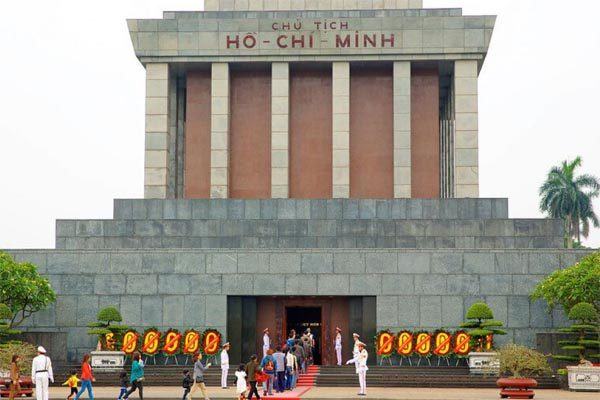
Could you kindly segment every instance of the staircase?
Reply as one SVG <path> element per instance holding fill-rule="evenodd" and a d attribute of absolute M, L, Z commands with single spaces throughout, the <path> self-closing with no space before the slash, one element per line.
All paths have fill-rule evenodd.
<path fill-rule="evenodd" d="M 312 365 L 307 368 L 307 373 L 299 375 L 297 385 L 299 387 L 311 387 L 315 386 L 315 384 L 320 373 L 320 366 Z"/>

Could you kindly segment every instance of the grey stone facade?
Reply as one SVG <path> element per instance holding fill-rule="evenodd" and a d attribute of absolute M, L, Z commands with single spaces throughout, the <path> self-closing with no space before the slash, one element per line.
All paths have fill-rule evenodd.
<path fill-rule="evenodd" d="M 518 248 L 478 249 L 471 247 L 444 249 L 432 240 L 428 249 L 387 248 L 377 243 L 371 248 L 299 248 L 289 245 L 284 248 L 221 248 L 201 249 L 179 248 L 145 248 L 135 241 L 135 249 L 113 248 L 102 249 L 10 250 L 17 259 L 34 262 L 50 280 L 58 295 L 57 304 L 29 319 L 28 331 L 66 333 L 70 361 L 94 347 L 93 339 L 86 334 L 86 324 L 94 319 L 99 308 L 108 305 L 119 305 L 127 323 L 135 327 L 217 328 L 226 334 L 227 296 L 265 295 L 376 296 L 377 329 L 421 328 L 425 329 L 454 328 L 461 322 L 468 306 L 475 301 L 484 300 L 490 304 L 499 320 L 506 321 L 509 335 L 498 339 L 534 345 L 535 333 L 549 331 L 565 322 L 561 313 L 547 314 L 545 304 L 530 301 L 529 296 L 534 285 L 554 270 L 571 265 L 588 252 L 579 250 Z M 60 221 L 57 225 L 57 237 L 78 239 L 113 235 L 124 240 L 134 240 L 138 231 L 164 239 L 168 233 L 186 236 L 194 232 L 177 228 L 207 222 L 203 229 L 223 231 L 225 224 L 235 222 L 254 222 L 279 229 L 282 224 L 305 222 L 301 227 L 336 239 L 339 233 L 333 228 L 363 229 L 363 222 L 394 225 L 388 237 L 397 238 L 398 226 L 423 226 L 447 231 L 447 238 L 457 238 L 458 228 L 465 229 L 465 221 L 472 221 L 494 236 L 507 232 L 533 238 L 541 231 L 560 236 L 559 224 L 551 220 L 538 220 L 534 225 L 527 221 L 507 219 L 506 200 L 460 200 L 436 200 L 438 214 L 430 214 L 429 202 L 417 200 L 359 201 L 348 200 L 318 201 L 277 200 L 261 201 L 213 200 L 209 201 L 116 200 L 115 220 L 106 221 Z M 449 202 L 455 203 L 457 211 L 444 214 Z M 418 231 L 406 231 L 406 237 L 415 237 Z M 403 204 L 402 211 L 393 211 L 396 204 Z"/>

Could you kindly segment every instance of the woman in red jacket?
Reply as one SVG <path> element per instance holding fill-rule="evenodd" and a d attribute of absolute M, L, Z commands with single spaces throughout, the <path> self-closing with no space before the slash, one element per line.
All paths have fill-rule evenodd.
<path fill-rule="evenodd" d="M 77 394 L 74 400 L 78 400 L 83 393 L 87 389 L 88 391 L 89 399 L 92 400 L 94 399 L 93 393 L 92 384 L 95 380 L 89 361 L 90 355 L 86 353 L 83 358 L 81 369 L 81 388 Z"/>

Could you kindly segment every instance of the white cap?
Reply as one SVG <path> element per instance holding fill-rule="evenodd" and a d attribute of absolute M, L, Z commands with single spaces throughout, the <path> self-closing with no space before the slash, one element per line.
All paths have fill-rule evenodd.
<path fill-rule="evenodd" d="M 37 349 L 37 352 L 43 354 L 47 353 L 46 352 L 45 348 L 41 346 L 40 345 Z"/>
<path fill-rule="evenodd" d="M 366 346 L 366 344 L 360 341 L 356 344 L 359 346 L 367 347 Z"/>
<path fill-rule="evenodd" d="M 360 335 L 356 333 L 353 333 L 353 336 L 357 338 L 360 338 Z"/>
<path fill-rule="evenodd" d="M 227 342 L 222 345 L 223 348 L 229 346 L 230 346 L 230 342 Z"/>

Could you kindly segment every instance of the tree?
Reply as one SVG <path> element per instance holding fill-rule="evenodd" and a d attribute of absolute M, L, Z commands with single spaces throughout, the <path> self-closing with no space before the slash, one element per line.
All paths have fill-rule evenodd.
<path fill-rule="evenodd" d="M 9 336 L 20 333 L 18 330 L 11 329 L 9 321 L 13 318 L 13 314 L 9 308 L 9 307 L 4 304 L 0 304 L 0 348 L 5 344 L 7 337 L 11 337 Z"/>
<path fill-rule="evenodd" d="M 498 351 L 497 357 L 499 361 L 501 373 L 507 373 L 513 378 L 522 378 L 540 375 L 547 375 L 552 372 L 545 355 L 526 347 L 513 344 L 508 344 Z"/>
<path fill-rule="evenodd" d="M 536 286 L 532 295 L 532 300 L 545 299 L 551 309 L 557 306 L 561 306 L 567 315 L 576 304 L 583 302 L 590 303 L 600 312 L 600 252 L 596 252 L 585 257 L 574 265 L 563 270 L 557 270 L 542 281 Z"/>
<path fill-rule="evenodd" d="M 97 318 L 97 322 L 92 322 L 87 325 L 92 329 L 88 330 L 88 334 L 93 335 L 98 335 L 100 343 L 102 344 L 105 349 L 112 350 L 120 344 L 123 333 L 130 328 L 128 326 L 119 324 L 118 323 L 123 321 L 123 318 L 117 308 L 113 306 L 109 306 L 104 308 L 98 312 Z"/>
<path fill-rule="evenodd" d="M 583 302 L 574 306 L 570 311 L 568 315 L 569 319 L 576 322 L 569 327 L 558 329 L 562 333 L 567 333 L 572 335 L 572 339 L 568 340 L 562 340 L 558 342 L 562 350 L 568 353 L 564 355 L 556 355 L 552 357 L 559 360 L 572 361 L 578 361 L 584 364 L 588 358 L 600 360 L 600 340 L 597 339 L 600 333 L 599 314 L 593 305 Z M 573 354 L 576 351 L 577 355 Z"/>
<path fill-rule="evenodd" d="M 579 244 L 581 241 L 581 235 L 587 238 L 591 223 L 596 227 L 600 226 L 599 220 L 593 209 L 592 200 L 600 195 L 600 183 L 596 177 L 586 174 L 575 176 L 576 169 L 581 165 L 581 157 L 577 158 L 571 162 L 563 161 L 562 165 L 552 167 L 545 181 L 539 190 L 540 196 L 540 210 L 546 213 L 552 218 L 563 219 L 565 230 L 565 240 L 567 248 L 573 248 L 573 237 L 577 238 Z"/>
<path fill-rule="evenodd" d="M 473 304 L 469 309 L 466 315 L 467 322 L 461 324 L 461 328 L 467 328 L 472 340 L 473 347 L 478 351 L 483 351 L 487 338 L 491 335 L 505 335 L 506 331 L 499 329 L 503 326 L 503 322 L 494 320 L 493 312 L 487 304 L 482 302 L 478 302 Z"/>
<path fill-rule="evenodd" d="M 36 312 L 44 309 L 56 300 L 56 295 L 47 279 L 41 276 L 38 272 L 36 266 L 28 262 L 18 263 L 7 253 L 0 252 L 0 302 L 6 305 L 13 315 L 8 322 L 10 330 L 17 327 L 27 318 Z"/>

